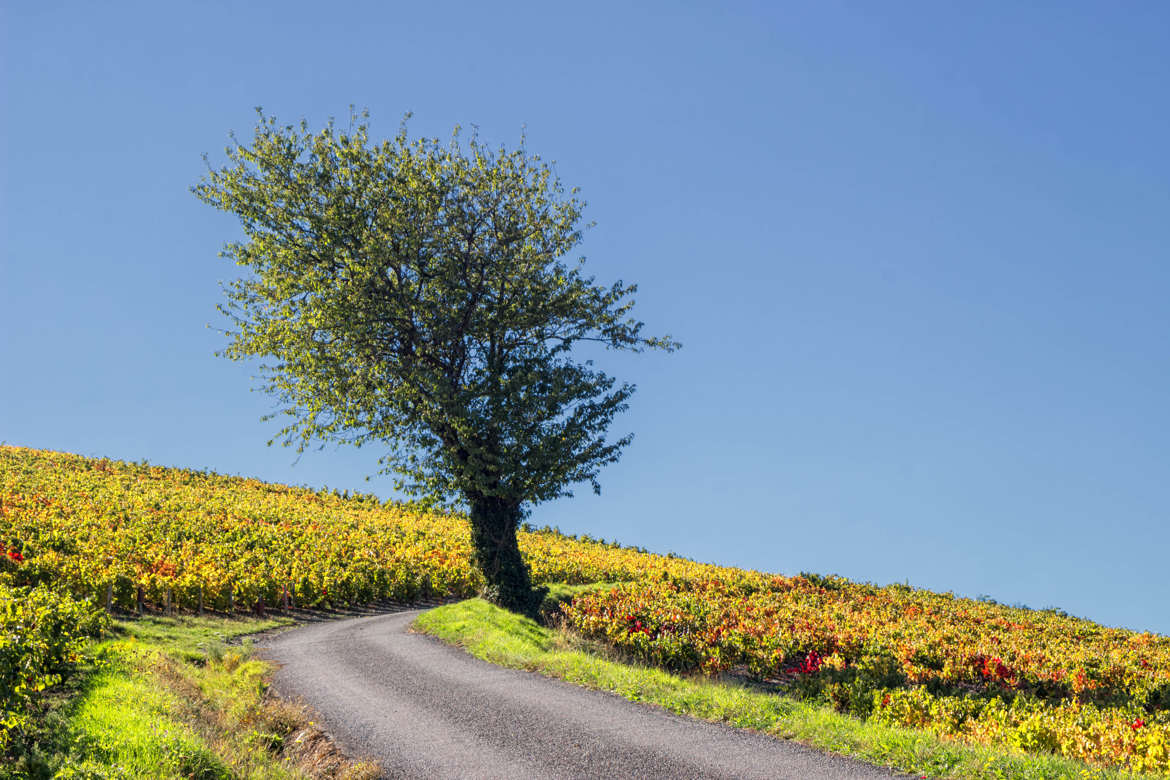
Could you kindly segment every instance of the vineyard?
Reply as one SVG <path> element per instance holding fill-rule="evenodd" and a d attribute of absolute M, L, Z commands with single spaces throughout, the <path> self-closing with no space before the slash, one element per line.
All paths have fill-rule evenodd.
<path fill-rule="evenodd" d="M 408 600 L 425 596 L 472 597 L 482 584 L 470 564 L 471 546 L 467 523 L 461 518 L 404 508 L 367 495 L 348 496 L 196 471 L 91 459 L 61 453 L 0 446 L 0 541 L 24 560 L 14 566 L 22 583 L 50 582 L 67 591 L 125 611 L 137 611 L 140 601 L 148 608 L 252 611 L 265 606 L 327 607 L 386 599 Z M 520 544 L 536 580 L 575 583 L 642 579 L 668 572 L 677 576 L 734 576 L 736 571 L 604 544 L 580 541 L 550 532 L 521 532 Z"/>
<path fill-rule="evenodd" d="M 1054 612 L 1013 608 L 897 586 L 880 588 L 835 578 L 770 576 L 740 571 L 739 576 L 633 582 L 605 592 L 582 595 L 564 609 L 567 624 L 574 632 L 605 642 L 643 661 L 669 669 L 738 674 L 800 698 L 822 701 L 856 716 L 983 743 L 1012 745 L 1026 752 L 1052 752 L 1099 766 L 1114 766 L 1149 772 L 1170 772 L 1170 638 L 1109 628 Z"/>
<path fill-rule="evenodd" d="M 520 545 L 537 581 L 624 583 L 615 588 L 579 596 L 563 609 L 566 628 L 642 661 L 682 672 L 743 677 L 785 695 L 823 702 L 861 718 L 924 729 L 948 738 L 1013 746 L 1022 752 L 1056 752 L 1096 766 L 1170 773 L 1170 638 L 1109 628 L 1059 613 L 1008 607 L 899 586 L 879 587 L 814 575 L 787 577 L 709 565 L 534 529 L 521 534 Z M 13 594 L 47 589 L 112 610 L 260 611 L 294 606 L 324 608 L 383 599 L 474 595 L 481 584 L 470 564 L 471 542 L 465 520 L 383 502 L 371 495 L 348 496 L 221 475 L 0 446 L 0 587 Z"/>

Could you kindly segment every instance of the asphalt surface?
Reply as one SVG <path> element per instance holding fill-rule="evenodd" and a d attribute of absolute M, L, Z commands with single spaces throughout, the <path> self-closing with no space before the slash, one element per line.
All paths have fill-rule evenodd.
<path fill-rule="evenodd" d="M 260 644 L 261 655 L 281 665 L 272 684 L 281 697 L 303 700 L 321 715 L 322 725 L 347 755 L 379 760 L 388 777 L 441 778 L 888 778 L 902 775 L 757 733 L 674 715 L 663 710 L 532 673 L 493 666 L 432 638 L 406 631 L 419 610 L 316 623 L 269 637 Z"/>

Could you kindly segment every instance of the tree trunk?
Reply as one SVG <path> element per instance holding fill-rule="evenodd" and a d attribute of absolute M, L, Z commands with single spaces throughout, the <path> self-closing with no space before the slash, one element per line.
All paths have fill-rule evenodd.
<path fill-rule="evenodd" d="M 529 574 L 518 548 L 517 532 L 522 515 L 518 504 L 491 497 L 476 497 L 469 500 L 471 508 L 470 520 L 473 549 L 473 561 L 485 577 L 485 587 L 481 597 L 511 611 L 535 617 L 546 592 L 546 588 L 534 589 Z"/>

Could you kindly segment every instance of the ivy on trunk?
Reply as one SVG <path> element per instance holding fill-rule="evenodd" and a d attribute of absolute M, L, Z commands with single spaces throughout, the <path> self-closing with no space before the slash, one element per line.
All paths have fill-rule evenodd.
<path fill-rule="evenodd" d="M 475 564 L 483 574 L 486 584 L 483 595 L 489 600 L 513 611 L 534 616 L 546 591 L 534 588 L 517 544 L 517 533 L 523 515 L 520 506 L 514 501 L 488 497 L 471 498 L 469 516 Z"/>

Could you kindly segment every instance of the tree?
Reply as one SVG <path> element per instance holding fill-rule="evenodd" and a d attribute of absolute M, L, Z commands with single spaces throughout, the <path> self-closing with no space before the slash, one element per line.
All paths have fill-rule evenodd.
<path fill-rule="evenodd" d="M 251 273 L 223 285 L 227 303 L 218 307 L 232 323 L 224 356 L 235 360 L 262 358 L 263 389 L 278 398 L 287 423 L 276 438 L 301 450 L 330 441 L 386 446 L 380 463 L 405 493 L 468 511 L 476 564 L 486 581 L 484 596 L 514 611 L 532 612 L 540 601 L 517 546 L 517 529 L 532 505 L 571 494 L 571 485 L 587 481 L 598 492 L 598 469 L 617 460 L 631 436 L 608 440 L 606 430 L 634 392 L 574 353 L 577 346 L 592 342 L 615 350 L 676 349 L 675 341 L 642 336 L 643 324 L 632 318 L 634 284 L 599 285 L 582 273 L 583 258 L 570 265 L 562 261 L 580 242 L 581 202 L 563 187 L 548 165 L 524 149 L 491 151 L 473 137 L 465 149 L 456 130 L 450 143 L 408 139 L 405 122 L 394 140 L 370 143 L 367 115 L 351 116 L 350 129 L 281 126 L 261 112 L 252 142 L 244 145 L 233 136 L 226 167 L 214 169 L 192 190 L 202 201 L 240 218 L 245 240 L 227 244 L 223 253 Z"/>

